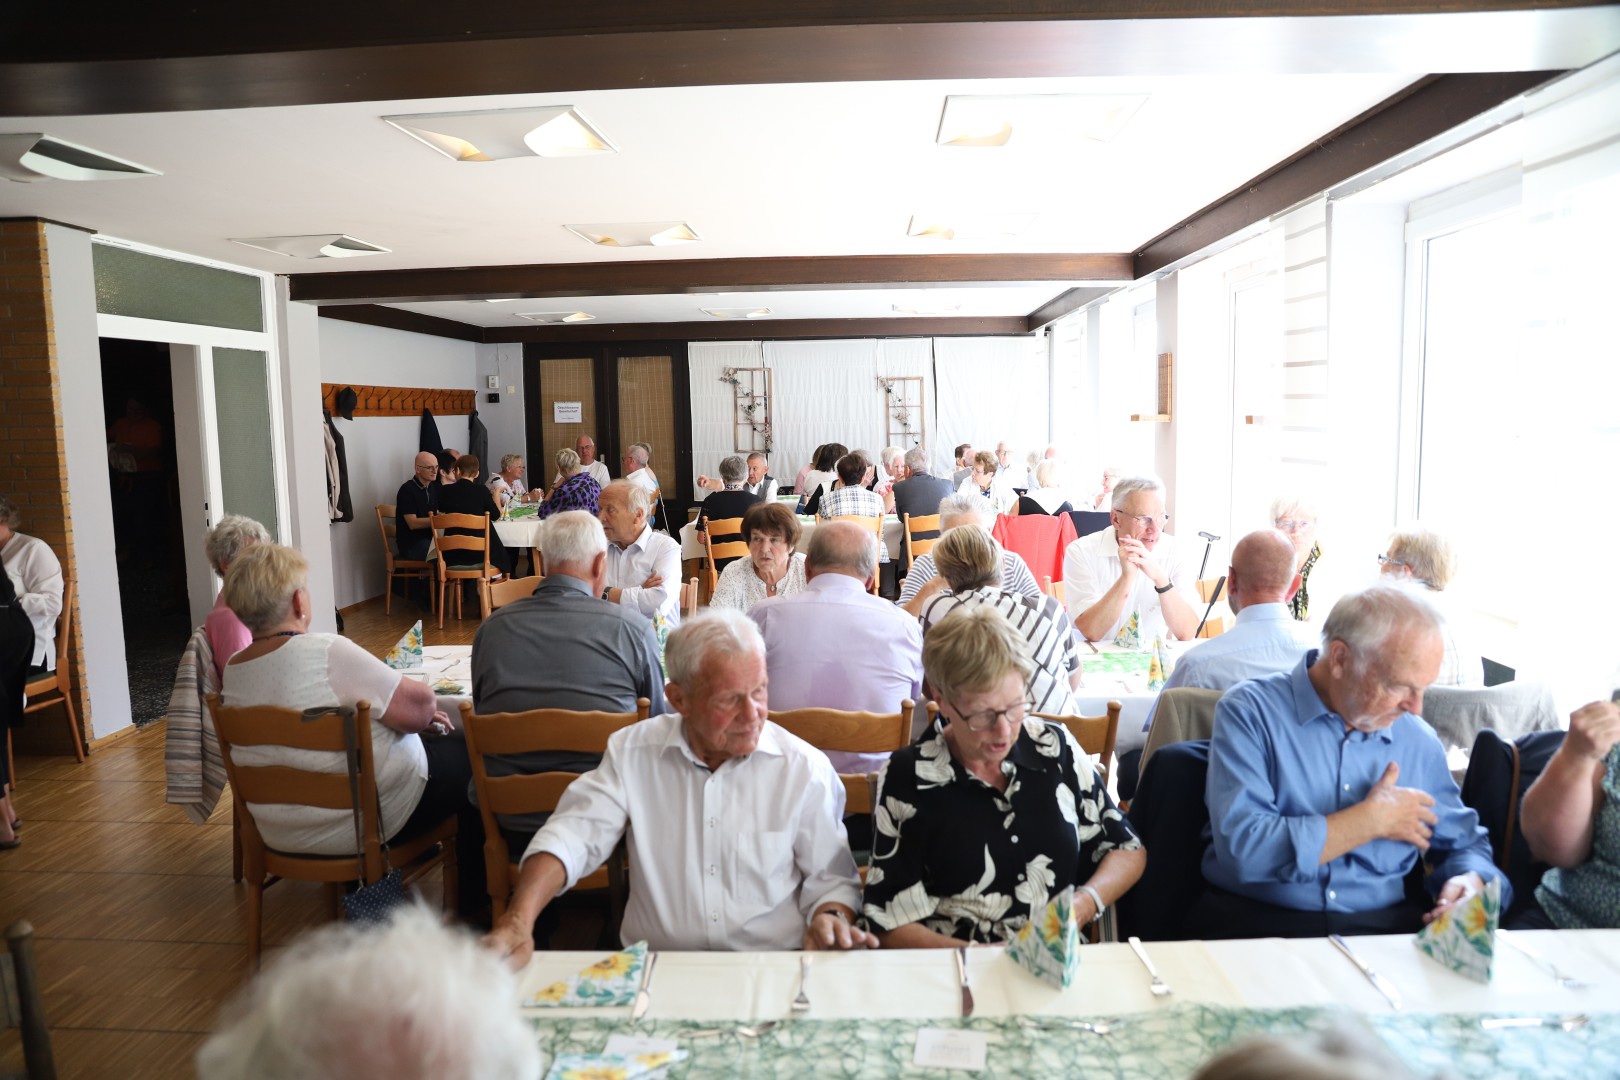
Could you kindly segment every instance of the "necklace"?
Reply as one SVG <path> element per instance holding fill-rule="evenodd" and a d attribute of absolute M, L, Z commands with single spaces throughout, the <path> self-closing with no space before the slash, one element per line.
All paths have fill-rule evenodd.
<path fill-rule="evenodd" d="M 260 636 L 253 637 L 251 641 L 256 642 L 278 637 L 292 637 L 299 636 L 304 632 L 293 630 L 288 630 Z"/>

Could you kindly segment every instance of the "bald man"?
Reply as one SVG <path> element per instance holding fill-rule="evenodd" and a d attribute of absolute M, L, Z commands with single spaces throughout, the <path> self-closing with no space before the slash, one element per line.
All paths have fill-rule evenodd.
<path fill-rule="evenodd" d="M 396 535 L 398 558 L 413 560 L 425 559 L 432 544 L 432 533 L 428 515 L 438 511 L 440 486 L 437 482 L 440 470 L 439 461 L 435 454 L 424 451 L 415 456 L 413 477 L 401 485 L 396 496 Z"/>
<path fill-rule="evenodd" d="M 1300 586 L 1292 542 L 1284 533 L 1268 528 L 1245 535 L 1234 547 L 1226 585 L 1229 607 L 1236 613 L 1235 625 L 1220 636 L 1202 641 L 1179 660 L 1164 688 L 1183 686 L 1225 690 L 1245 680 L 1293 668 L 1311 643 L 1301 636 L 1300 624 L 1292 618 L 1287 603 Z"/>

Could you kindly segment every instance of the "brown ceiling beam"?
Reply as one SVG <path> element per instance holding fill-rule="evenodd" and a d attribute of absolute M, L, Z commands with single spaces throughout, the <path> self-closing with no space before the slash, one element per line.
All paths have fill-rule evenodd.
<path fill-rule="evenodd" d="M 1033 332 L 1116 291 L 1115 287 L 1089 287 L 1070 289 L 1029 314 L 1026 318 L 1026 330 Z"/>
<path fill-rule="evenodd" d="M 1002 317 L 896 318 L 855 319 L 745 320 L 714 322 L 630 323 L 595 326 L 588 325 L 484 328 L 485 341 L 492 343 L 631 341 L 652 340 L 710 341 L 969 336 L 1021 335 L 1027 332 L 1025 316 Z"/>
<path fill-rule="evenodd" d="M 345 306 L 321 308 L 318 312 L 322 317 L 409 332 L 481 343 L 484 339 L 483 327 L 405 310 L 375 305 Z"/>
<path fill-rule="evenodd" d="M 1561 74 L 1546 71 L 1435 75 L 1416 82 L 1150 240 L 1134 257 L 1134 276 L 1138 279 L 1171 267 L 1235 233 L 1310 198 L 1419 145 Z"/>
<path fill-rule="evenodd" d="M 933 254 L 929 255 L 646 260 L 569 264 L 443 268 L 383 271 L 353 271 L 290 275 L 289 292 L 291 300 L 322 303 L 393 303 L 498 298 L 648 295 L 725 291 L 780 291 L 802 289 L 924 288 L 957 285 L 1008 285 L 1052 281 L 1130 281 L 1133 273 L 1130 254 Z"/>
<path fill-rule="evenodd" d="M 0 99 L 8 116 L 106 114 L 697 85 L 1118 75 L 1521 70 L 1580 67 L 1620 48 L 1620 8 L 1569 0 L 1420 3 L 1398 0 L 1250 0 L 1213 5 L 1115 0 L 1016 0 L 1006 5 L 938 0 L 862 7 L 849 0 L 810 5 L 742 0 L 710 0 L 696 11 L 662 3 L 595 5 L 503 4 L 482 24 L 455 5 L 323 4 L 309 17 L 278 7 L 275 20 L 210 19 L 210 6 L 190 4 L 169 18 L 145 5 L 125 20 L 86 20 L 73 5 L 33 3 L 21 16 L 10 8 L 0 46 Z M 423 22 L 396 28 L 406 9 L 418 9 Z"/>

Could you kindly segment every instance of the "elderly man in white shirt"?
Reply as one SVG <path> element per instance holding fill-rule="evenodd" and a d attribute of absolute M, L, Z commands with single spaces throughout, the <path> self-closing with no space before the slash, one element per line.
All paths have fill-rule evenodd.
<path fill-rule="evenodd" d="M 679 593 L 681 582 L 680 544 L 669 536 L 653 531 L 649 522 L 651 504 L 647 489 L 629 480 L 610 482 L 598 497 L 599 518 L 609 541 L 607 584 L 601 595 L 603 599 L 631 607 L 650 619 L 660 614 L 672 625 L 679 622 Z"/>
<path fill-rule="evenodd" d="M 1077 629 L 1087 641 L 1113 641 L 1136 615 L 1141 642 L 1148 645 L 1155 636 L 1168 634 L 1183 640 L 1193 638 L 1200 616 L 1195 608 L 1196 570 L 1172 536 L 1161 531 L 1166 523 L 1164 485 L 1154 477 L 1121 478 L 1113 489 L 1110 527 L 1072 542 L 1064 552 L 1065 603 Z"/>
<path fill-rule="evenodd" d="M 621 463 L 625 473 L 625 480 L 642 487 L 651 495 L 655 495 L 659 490 L 659 483 L 655 474 L 648 465 L 651 454 L 651 447 L 644 443 L 632 443 L 623 454 Z"/>
<path fill-rule="evenodd" d="M 920 617 L 929 600 L 948 587 L 947 581 L 938 575 L 932 553 L 927 551 L 914 560 L 902 586 L 897 603 L 909 614 Z M 979 525 L 989 529 L 995 518 L 980 495 L 957 493 L 940 500 L 937 512 L 940 516 L 941 535 L 964 525 Z M 1039 584 L 1021 555 L 1001 549 L 1002 567 L 1001 588 L 1007 592 L 1018 593 L 1039 601 L 1044 595 Z"/>
<path fill-rule="evenodd" d="M 598 485 L 605 488 L 611 481 L 610 472 L 606 465 L 596 458 L 596 445 L 593 437 L 589 435 L 580 435 L 576 442 L 575 450 L 579 457 L 582 469 L 596 480 Z M 553 491 L 565 478 L 560 471 L 554 476 L 551 487 Z"/>
<path fill-rule="evenodd" d="M 534 921 L 545 905 L 607 859 L 622 835 L 629 845 L 630 893 L 620 936 L 625 943 L 646 939 L 654 950 L 745 950 L 875 948 L 876 938 L 852 926 L 861 891 L 843 825 L 844 791 L 826 756 L 769 721 L 764 643 L 753 623 L 739 611 L 707 612 L 669 637 L 667 697 L 674 711 L 625 728 L 612 736 L 600 767 L 574 781 L 524 853 L 520 880 L 508 909 L 484 941 L 519 969 L 531 956 Z"/>

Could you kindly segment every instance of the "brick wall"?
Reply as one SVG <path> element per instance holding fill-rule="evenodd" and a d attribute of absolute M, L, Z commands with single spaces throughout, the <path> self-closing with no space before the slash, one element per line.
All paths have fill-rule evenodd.
<path fill-rule="evenodd" d="M 44 224 L 38 220 L 0 220 L 0 465 L 5 469 L 0 487 L 18 506 L 23 517 L 21 531 L 44 540 L 59 556 L 66 576 L 77 581 L 71 513 L 67 498 L 59 367 L 50 310 L 50 280 Z M 30 715 L 27 725 L 13 734 L 18 750 L 71 752 L 58 708 Z M 74 705 L 83 732 L 91 729 L 76 600 L 73 615 L 74 629 L 69 656 Z"/>

